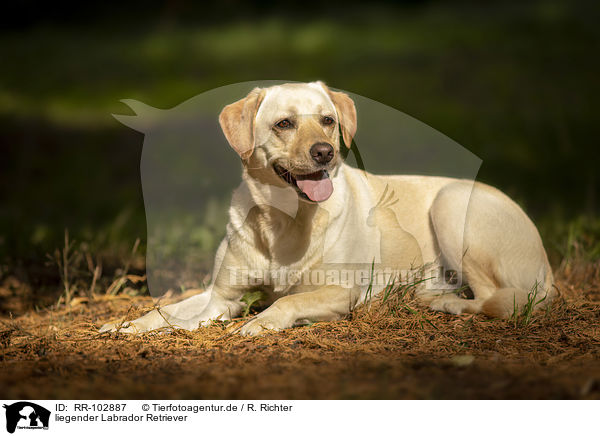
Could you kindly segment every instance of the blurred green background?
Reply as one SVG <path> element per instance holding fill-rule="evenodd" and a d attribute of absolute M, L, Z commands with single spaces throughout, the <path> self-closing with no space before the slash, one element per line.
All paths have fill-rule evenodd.
<path fill-rule="evenodd" d="M 176 1 L 131 2 L 126 4 L 86 3 L 39 4 L 28 1 L 10 4 L 1 18 L 0 51 L 0 276 L 15 274 L 33 286 L 56 283 L 60 277 L 45 255 L 64 245 L 64 230 L 68 228 L 72 239 L 86 243 L 86 251 L 102 258 L 106 269 L 125 262 L 137 237 L 142 241 L 136 255 L 143 255 L 146 229 L 139 171 L 143 136 L 116 122 L 110 113 L 131 113 L 119 100 L 130 97 L 160 108 L 169 108 L 211 88 L 256 79 L 322 80 L 331 86 L 363 95 L 405 112 L 449 136 L 484 160 L 478 178 L 502 189 L 514 197 L 537 222 L 555 265 L 577 244 L 584 245 L 590 258 L 598 259 L 600 237 L 597 161 L 600 118 L 596 103 L 600 94 L 600 8 L 596 1 L 471 2 L 414 1 L 406 2 L 266 2 L 258 9 L 238 0 L 228 0 L 213 5 Z"/>

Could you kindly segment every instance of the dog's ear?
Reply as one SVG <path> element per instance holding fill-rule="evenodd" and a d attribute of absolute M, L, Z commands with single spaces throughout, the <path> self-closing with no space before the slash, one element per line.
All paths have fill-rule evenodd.
<path fill-rule="evenodd" d="M 347 148 L 351 148 L 352 141 L 357 129 L 357 115 L 355 106 L 353 100 L 346 94 L 342 92 L 331 91 L 324 83 L 319 81 L 318 84 L 326 91 L 333 102 L 337 112 L 342 132 L 343 140 Z"/>
<path fill-rule="evenodd" d="M 226 138 L 233 149 L 239 154 L 242 159 L 246 160 L 252 155 L 254 148 L 254 127 L 256 114 L 265 94 L 264 90 L 259 88 L 255 88 L 244 98 L 225 107 L 220 114 L 219 118 L 219 122 Z"/>

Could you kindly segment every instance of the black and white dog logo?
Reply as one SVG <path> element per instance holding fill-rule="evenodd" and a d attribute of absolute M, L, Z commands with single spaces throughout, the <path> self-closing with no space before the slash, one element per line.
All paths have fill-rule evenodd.
<path fill-rule="evenodd" d="M 14 433 L 16 429 L 48 429 L 49 421 L 51 412 L 45 408 L 34 403 L 22 401 L 23 402 L 17 402 L 10 405 L 2 405 L 6 410 L 6 428 L 9 433 Z"/>

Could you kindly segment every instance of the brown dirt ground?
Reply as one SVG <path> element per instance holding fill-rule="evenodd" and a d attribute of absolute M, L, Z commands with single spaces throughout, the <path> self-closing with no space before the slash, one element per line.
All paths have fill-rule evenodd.
<path fill-rule="evenodd" d="M 232 325 L 218 324 L 192 332 L 174 331 L 131 336 L 120 334 L 97 334 L 98 328 L 103 322 L 120 316 L 135 317 L 150 309 L 153 301 L 150 297 L 96 296 L 91 299 L 75 299 L 69 307 L 30 312 L 17 318 L 0 318 L 0 384 L 4 398 L 35 399 L 193 399 L 600 399 L 600 301 L 598 264 L 580 280 L 565 275 L 558 281 L 561 296 L 547 313 L 537 313 L 529 325 L 485 318 L 479 315 L 453 316 L 419 309 L 411 299 L 396 305 L 373 303 L 370 310 L 359 309 L 346 320 L 320 323 L 254 338 L 245 338 L 228 332 Z"/>

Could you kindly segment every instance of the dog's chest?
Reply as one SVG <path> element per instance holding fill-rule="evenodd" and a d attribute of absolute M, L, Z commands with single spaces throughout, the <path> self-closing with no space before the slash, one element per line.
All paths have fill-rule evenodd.
<path fill-rule="evenodd" d="M 300 211 L 295 218 L 276 210 L 272 211 L 268 216 L 264 216 L 256 222 L 258 229 L 260 242 L 265 252 L 262 275 L 265 279 L 265 285 L 272 287 L 275 292 L 285 292 L 297 284 L 301 279 L 302 275 L 316 265 L 321 263 L 324 255 L 324 244 L 328 221 L 328 215 L 326 211 L 321 209 L 310 211 Z"/>

